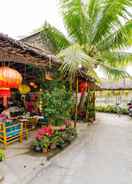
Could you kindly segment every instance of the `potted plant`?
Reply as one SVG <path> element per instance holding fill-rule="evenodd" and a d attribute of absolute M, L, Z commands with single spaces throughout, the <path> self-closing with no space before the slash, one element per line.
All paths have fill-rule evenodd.
<path fill-rule="evenodd" d="M 57 130 L 54 132 L 54 136 L 52 136 L 51 146 L 50 147 L 51 149 L 55 149 L 57 147 L 63 147 L 64 143 L 63 136 L 62 137 L 63 133 L 61 130 Z"/>
<path fill-rule="evenodd" d="M 44 153 L 48 154 L 46 153 L 48 153 L 51 142 L 50 137 L 46 135 L 45 135 L 41 141 L 42 147 L 43 154 Z"/>
<path fill-rule="evenodd" d="M 47 126 L 49 127 L 44 127 L 38 130 L 36 135 L 36 139 L 33 143 L 33 147 L 35 151 L 42 151 L 47 152 L 51 142 L 51 138 L 54 132 L 54 131 L 51 126 Z"/>
<path fill-rule="evenodd" d="M 41 141 L 37 140 L 34 141 L 32 146 L 34 151 L 37 152 L 42 152 L 42 146 Z"/>

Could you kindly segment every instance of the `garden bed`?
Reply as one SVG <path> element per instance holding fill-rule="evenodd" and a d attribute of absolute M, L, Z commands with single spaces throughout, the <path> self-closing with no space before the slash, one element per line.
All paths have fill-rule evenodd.
<path fill-rule="evenodd" d="M 66 120 L 65 125 L 59 127 L 55 127 L 50 125 L 51 126 L 44 127 L 40 129 L 39 129 L 37 133 L 34 142 L 33 140 L 32 149 L 33 151 L 38 153 L 42 153 L 49 159 L 63 150 L 74 141 L 74 140 L 77 136 L 76 128 L 73 127 L 73 123 L 70 122 L 72 121 L 67 121 Z"/>
<path fill-rule="evenodd" d="M 39 156 L 44 156 L 48 159 L 46 160 L 49 160 L 55 156 L 63 151 L 69 146 L 76 140 L 77 136 L 76 135 L 70 143 L 65 143 L 63 147 L 64 148 L 57 148 L 53 150 L 51 150 L 46 153 L 40 152 L 36 152 L 33 150 L 27 153 L 29 154 L 29 155 L 41 157 Z M 32 147 L 31 148 L 32 150 Z"/>

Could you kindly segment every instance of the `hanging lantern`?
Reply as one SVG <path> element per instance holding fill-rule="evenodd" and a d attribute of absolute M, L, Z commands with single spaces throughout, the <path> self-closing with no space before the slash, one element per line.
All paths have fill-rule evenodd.
<path fill-rule="evenodd" d="M 0 97 L 3 97 L 3 106 L 7 108 L 8 104 L 8 96 L 9 98 L 11 96 L 11 92 L 9 88 L 0 88 Z"/>
<path fill-rule="evenodd" d="M 7 67 L 0 67 L 0 87 L 11 88 L 18 88 L 20 85 L 22 81 L 22 77 L 20 73 L 17 71 L 11 68 Z"/>
<path fill-rule="evenodd" d="M 30 92 L 31 90 L 29 86 L 24 84 L 22 84 L 21 86 L 20 84 L 19 90 L 21 94 L 26 94 Z"/>
<path fill-rule="evenodd" d="M 0 96 L 3 97 L 5 96 L 10 97 L 11 96 L 11 92 L 9 88 L 0 88 Z"/>
<path fill-rule="evenodd" d="M 18 88 L 20 85 L 22 81 L 22 77 L 20 73 L 13 69 L 8 67 L 0 67 L 0 96 L 4 97 L 3 98 L 3 105 L 6 109 L 8 105 L 8 97 L 12 96 L 11 95 L 10 88 Z"/>
<path fill-rule="evenodd" d="M 81 92 L 82 92 L 86 91 L 88 87 L 89 87 L 91 86 L 87 84 L 89 83 L 85 82 L 81 82 L 79 86 L 80 93 Z"/>

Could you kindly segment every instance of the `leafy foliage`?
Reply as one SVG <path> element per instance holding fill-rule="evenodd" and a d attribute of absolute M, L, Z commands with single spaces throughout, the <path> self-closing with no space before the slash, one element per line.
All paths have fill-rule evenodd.
<path fill-rule="evenodd" d="M 70 118 L 71 114 L 71 110 L 74 105 L 74 100 L 70 93 L 67 92 L 64 86 L 60 87 L 62 88 L 54 88 L 51 92 L 47 92 L 42 95 L 43 105 L 43 110 L 44 114 L 48 117 L 49 121 L 49 123 L 51 123 L 55 125 L 58 125 L 63 124 L 64 120 Z"/>
<path fill-rule="evenodd" d="M 99 112 L 105 112 L 114 113 L 118 113 L 119 111 L 117 107 L 116 106 L 108 105 L 104 106 L 106 105 L 98 105 L 100 106 L 96 106 L 96 111 Z M 128 109 L 126 108 L 122 108 L 121 106 L 120 111 L 120 113 L 123 114 L 128 114 Z"/>
<path fill-rule="evenodd" d="M 44 25 L 42 32 L 42 36 L 43 40 L 47 40 L 51 44 L 54 51 L 57 55 L 61 59 L 62 63 L 61 69 L 64 73 L 69 74 L 70 78 L 74 78 L 78 71 L 80 71 L 79 65 L 86 69 L 86 74 L 97 79 L 96 69 L 99 65 L 107 74 L 110 79 L 112 75 L 116 79 L 127 77 L 130 76 L 121 68 L 123 67 L 132 61 L 132 53 L 122 51 L 125 50 L 132 45 L 132 15 L 130 9 L 132 6 L 132 0 L 84 0 L 86 1 L 78 0 L 60 0 L 60 7 L 62 14 L 65 26 L 67 29 L 67 36 L 66 36 L 54 27 L 49 24 Z"/>

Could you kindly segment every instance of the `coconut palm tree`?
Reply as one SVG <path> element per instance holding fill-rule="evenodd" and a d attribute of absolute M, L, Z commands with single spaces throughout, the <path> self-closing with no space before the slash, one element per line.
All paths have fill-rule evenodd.
<path fill-rule="evenodd" d="M 42 33 L 42 38 L 47 41 L 52 51 L 63 61 L 61 69 L 62 69 L 64 73 L 68 73 L 70 77 L 74 77 L 80 66 L 86 68 L 85 73 L 92 77 L 98 78 L 96 68 L 99 67 L 108 77 L 116 79 L 124 77 L 128 77 L 128 74 L 121 68 L 125 65 L 132 60 L 132 53 L 128 52 L 126 49 L 132 45 L 132 13 L 131 15 L 132 0 L 60 0 L 60 6 L 64 22 L 65 27 L 67 31 L 67 35 L 65 35 L 53 26 L 47 23 L 43 26 Z"/>
<path fill-rule="evenodd" d="M 132 0 L 60 0 L 59 3 L 67 34 L 65 35 L 56 28 L 48 23 L 44 25 L 41 33 L 42 39 L 47 42 L 48 45 L 52 52 L 58 56 L 62 62 L 61 70 L 65 74 L 72 79 L 74 79 L 78 72 L 82 71 L 81 69 L 83 68 L 83 72 L 87 75 L 99 80 L 97 73 L 97 67 L 108 76 L 106 77 L 113 79 L 118 79 L 123 78 L 129 76 L 127 72 L 122 68 L 127 64 L 132 61 L 132 53 L 128 52 L 127 48 L 132 45 L 132 13 L 131 15 Z"/>

